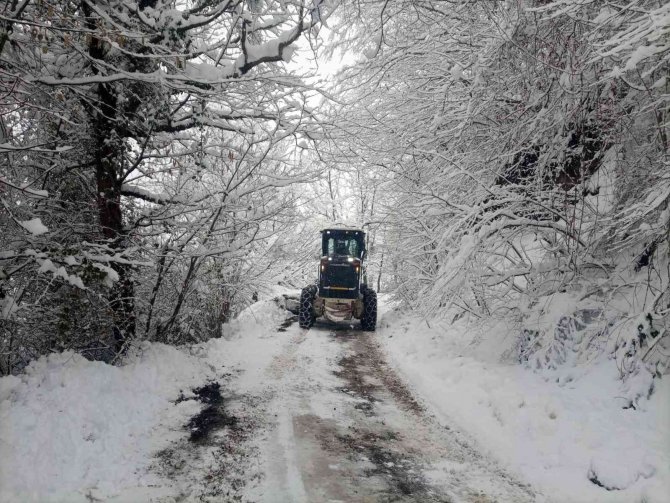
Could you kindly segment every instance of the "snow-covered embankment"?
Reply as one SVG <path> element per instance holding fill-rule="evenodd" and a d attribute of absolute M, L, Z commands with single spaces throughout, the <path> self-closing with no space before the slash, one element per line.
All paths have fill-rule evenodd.
<path fill-rule="evenodd" d="M 89 361 L 71 352 L 43 357 L 29 365 L 24 375 L 0 377 L 0 502 L 90 501 L 92 497 L 110 501 L 147 501 L 153 498 L 176 494 L 174 481 L 165 480 L 152 469 L 156 453 L 190 435 L 185 425 L 204 405 L 193 399 L 191 389 L 243 367 L 246 371 L 236 377 L 235 385 L 248 388 L 258 382 L 259 374 L 282 345 L 274 327 L 285 319 L 285 313 L 271 301 L 261 301 L 245 311 L 239 319 L 226 326 L 227 339 L 218 339 L 194 346 L 177 348 L 155 343 L 144 343 L 133 349 L 121 367 Z M 264 338 L 263 344 L 258 344 L 258 338 Z M 239 338 L 243 328 L 245 337 Z"/>
<path fill-rule="evenodd" d="M 391 312 L 383 315 L 379 336 L 393 363 L 441 422 L 455 426 L 469 434 L 484 452 L 489 452 L 531 484 L 551 502 L 635 502 L 658 503 L 667 502 L 670 489 L 670 378 L 660 379 L 650 400 L 642 402 L 637 410 L 622 408 L 620 382 L 615 362 L 604 358 L 586 366 L 573 366 L 562 373 L 534 372 L 518 365 L 500 363 L 501 348 L 511 347 L 513 334 L 502 325 L 473 328 L 460 323 L 440 323 Z M 462 336 L 466 330 L 478 329 L 480 334 Z"/>

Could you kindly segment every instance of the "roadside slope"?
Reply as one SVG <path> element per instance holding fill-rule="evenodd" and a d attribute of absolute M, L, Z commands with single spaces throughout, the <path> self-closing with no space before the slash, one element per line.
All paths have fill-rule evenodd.
<path fill-rule="evenodd" d="M 378 336 L 393 365 L 443 424 L 455 426 L 468 434 L 477 444 L 556 502 L 632 502 L 663 503 L 670 491 L 670 384 L 667 379 L 661 379 L 651 399 L 642 403 L 642 410 L 623 409 L 617 397 L 621 385 L 614 362 L 606 359 L 567 369 L 560 374 L 536 373 L 524 367 L 500 363 L 492 355 L 496 353 L 469 342 L 486 339 L 497 333 L 499 347 L 509 346 L 503 326 L 479 327 L 484 336 L 463 335 L 465 330 L 478 330 L 463 324 L 447 325 L 389 311 L 382 316 Z"/>
<path fill-rule="evenodd" d="M 0 378 L 0 502 L 85 502 L 95 498 L 110 501 L 172 501 L 175 496 L 206 494 L 203 481 L 219 462 L 211 457 L 217 452 L 216 447 L 188 440 L 199 437 L 192 432 L 213 418 L 201 415 L 215 399 L 229 401 L 229 390 L 233 385 L 251 392 L 259 381 L 260 374 L 287 340 L 277 330 L 287 314 L 271 300 L 256 303 L 226 328 L 226 337 L 193 346 L 177 348 L 155 343 L 143 343 L 133 349 L 121 366 L 89 361 L 71 352 L 43 357 L 31 363 L 24 374 Z M 165 467 L 178 460 L 169 459 L 172 447 L 194 444 L 178 461 L 197 470 L 184 478 Z M 223 398 L 206 393 L 223 389 Z"/>

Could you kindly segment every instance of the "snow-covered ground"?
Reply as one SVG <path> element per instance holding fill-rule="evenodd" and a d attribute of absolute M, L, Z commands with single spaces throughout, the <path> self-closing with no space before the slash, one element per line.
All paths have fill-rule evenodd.
<path fill-rule="evenodd" d="M 143 497 L 160 482 L 146 470 L 152 459 L 147 455 L 167 445 L 182 433 L 174 430 L 174 425 L 184 422 L 200 408 L 195 402 L 189 401 L 173 404 L 180 391 L 201 382 L 208 374 L 200 359 L 177 349 L 158 344 L 147 344 L 139 348 L 124 366 L 116 367 L 98 362 L 92 362 L 72 353 L 55 354 L 32 363 L 20 377 L 3 377 L 0 382 L 0 501 L 87 501 L 86 497 L 101 498 L 122 494 L 124 498 Z"/>
<path fill-rule="evenodd" d="M 500 363 L 500 355 L 512 336 L 504 326 L 479 327 L 480 333 L 463 337 L 464 324 L 441 324 L 390 311 L 382 316 L 377 334 L 358 337 L 355 332 L 338 336 L 322 325 L 306 332 L 293 325 L 279 329 L 288 314 L 269 300 L 256 303 L 225 329 L 225 337 L 188 348 L 173 348 L 159 344 L 142 344 L 118 367 L 85 360 L 69 352 L 34 361 L 22 376 L 0 378 L 0 502 L 89 501 L 93 499 L 121 502 L 197 500 L 219 501 L 207 482 L 231 474 L 221 463 L 247 463 L 237 475 L 252 478 L 240 494 L 255 501 L 307 501 L 319 491 L 369 490 L 365 486 L 338 485 L 345 474 L 355 481 L 361 467 L 378 475 L 366 479 L 374 491 L 386 490 L 390 477 L 404 475 L 399 469 L 361 465 L 341 441 L 350 440 L 354 450 L 379 452 L 374 427 L 402 433 L 386 447 L 422 473 L 422 482 L 464 502 L 477 487 L 507 502 L 516 490 L 495 466 L 499 463 L 530 488 L 521 491 L 541 502 L 665 502 L 670 491 L 670 385 L 661 378 L 651 399 L 640 403 L 638 410 L 623 410 L 617 397 L 621 383 L 611 359 L 564 371 L 558 384 L 555 374 L 533 372 L 520 366 Z M 219 445 L 196 445 L 197 455 L 179 450 L 191 446 L 186 423 L 204 407 L 191 390 L 213 380 L 223 384 L 230 409 L 250 427 L 241 434 L 244 453 L 229 453 Z M 406 385 L 434 418 L 413 410 L 413 400 L 390 388 Z M 385 374 L 384 352 L 405 383 Z M 163 453 L 174 470 L 161 469 L 159 453 Z M 333 452 L 319 451 L 329 444 Z M 607 490 L 588 479 L 613 489 Z"/>
<path fill-rule="evenodd" d="M 217 380 L 239 368 L 246 370 L 238 376 L 239 385 L 247 387 L 258 382 L 258 371 L 264 369 L 280 346 L 275 328 L 285 319 L 285 313 L 270 301 L 257 304 L 226 329 L 228 339 L 220 339 L 189 348 L 175 348 L 160 344 L 143 344 L 119 367 L 89 361 L 70 352 L 43 357 L 31 364 L 23 375 L 0 378 L 0 502 L 89 501 L 93 498 L 116 501 L 147 501 L 176 493 L 174 483 L 159 476 L 151 467 L 156 453 L 189 435 L 184 426 L 203 406 L 192 398 L 191 389 L 211 380 Z M 244 327 L 244 343 L 239 343 L 240 328 Z"/>
<path fill-rule="evenodd" d="M 537 373 L 516 364 L 500 364 L 500 356 L 511 344 L 512 333 L 504 326 L 469 327 L 464 323 L 438 323 L 388 311 L 382 318 L 378 334 L 394 365 L 442 422 L 455 425 L 470 435 L 484 451 L 488 452 L 536 488 L 550 502 L 668 502 L 670 493 L 670 378 L 661 379 L 649 401 L 644 401 L 637 410 L 623 409 L 621 384 L 615 362 L 604 357 L 586 366 L 575 366 L 564 370 L 560 376 L 555 372 Z M 479 330 L 477 334 L 464 334 L 465 330 Z M 597 481 L 611 490 L 596 485 L 591 479 Z"/>

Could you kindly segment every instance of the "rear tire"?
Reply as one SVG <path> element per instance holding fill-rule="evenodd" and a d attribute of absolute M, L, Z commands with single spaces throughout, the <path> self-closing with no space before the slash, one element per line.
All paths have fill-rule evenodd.
<path fill-rule="evenodd" d="M 365 288 L 363 291 L 363 313 L 361 319 L 361 328 L 365 331 L 375 331 L 377 318 L 377 295 L 375 291 L 369 288 Z"/>
<path fill-rule="evenodd" d="M 315 321 L 314 308 L 314 301 L 316 292 L 316 288 L 312 286 L 304 288 L 301 293 L 299 309 L 299 325 L 301 328 L 308 329 L 312 327 Z"/>

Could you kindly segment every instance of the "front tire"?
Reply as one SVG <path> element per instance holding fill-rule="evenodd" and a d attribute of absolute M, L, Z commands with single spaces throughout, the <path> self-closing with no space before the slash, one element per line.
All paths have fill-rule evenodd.
<path fill-rule="evenodd" d="M 315 287 L 305 287 L 301 293 L 299 311 L 299 325 L 301 328 L 308 329 L 312 327 L 315 321 L 314 307 L 315 291 Z"/>
<path fill-rule="evenodd" d="M 377 295 L 375 291 L 369 288 L 365 288 L 363 292 L 363 313 L 361 319 L 361 328 L 365 331 L 375 331 L 377 318 Z"/>

